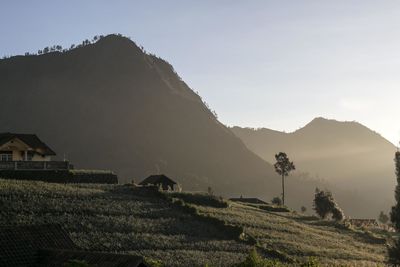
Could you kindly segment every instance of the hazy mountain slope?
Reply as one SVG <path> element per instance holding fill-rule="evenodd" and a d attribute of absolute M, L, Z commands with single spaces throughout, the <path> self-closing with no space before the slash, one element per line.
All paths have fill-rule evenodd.
<path fill-rule="evenodd" d="M 274 158 L 274 153 L 285 150 L 295 162 L 298 170 L 308 173 L 312 176 L 321 178 L 340 187 L 349 189 L 362 195 L 368 196 L 367 203 L 373 206 L 367 206 L 371 210 L 370 214 L 378 209 L 388 209 L 392 200 L 393 192 L 395 183 L 393 161 L 394 154 L 396 147 L 381 136 L 361 124 L 354 122 L 342 122 L 320 118 L 316 118 L 304 127 L 292 133 L 286 133 L 265 129 L 253 129 L 233 127 L 232 131 L 245 142 L 250 149 L 267 161 L 272 162 Z"/>
<path fill-rule="evenodd" d="M 274 192 L 279 188 L 279 180 L 275 175 L 271 166 L 253 153 L 227 128 L 216 120 L 197 95 L 178 77 L 169 64 L 162 60 L 144 53 L 133 42 L 126 38 L 110 35 L 93 44 L 64 53 L 51 53 L 39 56 L 18 56 L 0 61 L 0 97 L 2 101 L 0 108 L 0 131 L 36 133 L 62 157 L 64 153 L 79 168 L 104 168 L 116 171 L 123 181 L 129 181 L 133 178 L 137 181 L 152 173 L 163 172 L 177 179 L 187 189 L 206 189 L 208 185 L 213 186 L 215 191 L 236 194 L 263 194 L 267 191 Z"/>

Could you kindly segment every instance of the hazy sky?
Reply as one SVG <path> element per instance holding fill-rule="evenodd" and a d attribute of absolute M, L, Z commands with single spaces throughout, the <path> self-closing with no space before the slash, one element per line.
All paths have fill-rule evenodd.
<path fill-rule="evenodd" d="M 112 1 L 93 0 L 37 1 L 0 0 L 0 55 L 20 54 L 26 51 L 33 52 L 48 45 L 59 44 L 67 46 L 98 34 L 119 33 L 129 36 L 148 51 L 156 54 L 170 62 L 191 88 L 198 91 L 209 104 L 218 113 L 220 121 L 228 125 L 266 127 L 280 130 L 293 131 L 318 116 L 343 120 L 356 120 L 380 133 L 395 144 L 400 138 L 400 109 L 398 103 L 400 99 L 400 1 L 337 0 L 329 1 L 276 0 L 230 1 L 206 0 Z"/>

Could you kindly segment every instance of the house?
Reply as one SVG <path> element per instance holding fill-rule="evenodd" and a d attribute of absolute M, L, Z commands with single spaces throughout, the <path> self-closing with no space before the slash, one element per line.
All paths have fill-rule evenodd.
<path fill-rule="evenodd" d="M 57 155 L 52 149 L 39 139 L 36 135 L 32 134 L 1 133 L 0 134 L 0 161 L 51 161 L 51 157 Z"/>
<path fill-rule="evenodd" d="M 58 225 L 52 224 L 48 225 L 7 226 L 0 226 L 0 266 L 5 267 L 52 267 L 65 266 L 69 261 L 74 260 L 85 261 L 89 266 L 106 267 L 146 267 L 142 257 L 137 256 L 98 252 L 84 251 L 75 245 L 67 233 Z"/>
<path fill-rule="evenodd" d="M 34 134 L 1 133 L 0 134 L 0 170 L 67 170 L 72 168 L 68 161 L 53 161 L 51 157 L 57 154 Z"/>
<path fill-rule="evenodd" d="M 138 184 L 141 185 L 153 185 L 163 189 L 161 190 L 174 190 L 174 185 L 178 184 L 177 183 L 165 175 L 161 174 L 162 175 L 152 175 L 148 177 Z"/>

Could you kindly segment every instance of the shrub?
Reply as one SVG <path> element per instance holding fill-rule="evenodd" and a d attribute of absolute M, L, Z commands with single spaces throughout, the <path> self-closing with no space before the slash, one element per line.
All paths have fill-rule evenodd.
<path fill-rule="evenodd" d="M 344 214 L 342 210 L 337 206 L 336 205 L 332 211 L 332 218 L 337 221 L 342 221 L 344 218 Z"/>
<path fill-rule="evenodd" d="M 344 214 L 343 212 L 335 201 L 330 191 L 323 191 L 316 188 L 314 200 L 314 209 L 318 215 L 319 216 L 323 219 L 324 219 L 330 214 L 332 214 L 332 219 L 340 221 L 344 218 Z"/>
<path fill-rule="evenodd" d="M 219 208 L 224 208 L 228 207 L 228 203 L 221 197 L 218 197 L 213 195 L 197 193 L 178 193 L 175 192 L 167 194 L 171 197 L 180 199 L 187 203 L 189 203 L 202 206 L 207 206 Z"/>
<path fill-rule="evenodd" d="M 272 204 L 280 206 L 282 205 L 282 201 L 280 197 L 274 197 L 271 201 Z"/>
<path fill-rule="evenodd" d="M 301 207 L 301 212 L 304 213 L 306 212 L 307 208 L 304 206 Z"/>
<path fill-rule="evenodd" d="M 258 253 L 256 249 L 252 249 L 249 254 L 244 261 L 238 264 L 237 267 L 277 267 L 284 266 L 283 264 L 278 261 L 274 260 L 270 260 L 262 258 Z"/>
<path fill-rule="evenodd" d="M 378 218 L 379 222 L 380 222 L 384 224 L 386 224 L 389 220 L 389 216 L 382 211 L 381 211 Z"/>

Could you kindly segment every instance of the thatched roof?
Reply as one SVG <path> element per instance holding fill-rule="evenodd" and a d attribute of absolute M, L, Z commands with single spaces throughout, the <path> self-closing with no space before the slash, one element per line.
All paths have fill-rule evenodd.
<path fill-rule="evenodd" d="M 165 175 L 161 174 L 162 175 L 152 175 L 148 177 L 141 182 L 140 181 L 140 185 L 148 185 L 165 184 L 171 184 L 173 185 L 177 183 Z"/>

